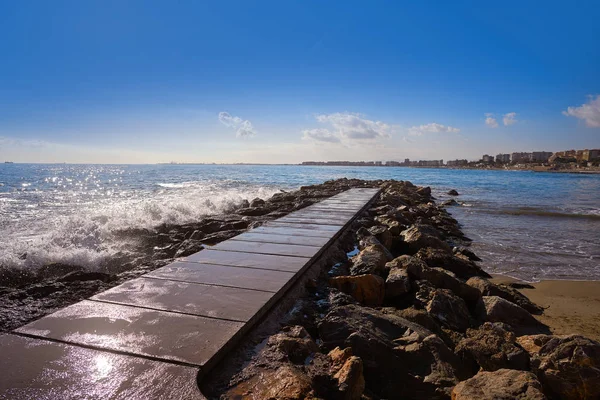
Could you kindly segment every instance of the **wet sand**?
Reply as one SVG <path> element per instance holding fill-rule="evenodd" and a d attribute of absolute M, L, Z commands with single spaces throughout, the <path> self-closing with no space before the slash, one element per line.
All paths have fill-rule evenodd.
<path fill-rule="evenodd" d="M 535 317 L 543 323 L 549 326 L 553 333 L 557 335 L 578 334 L 600 341 L 600 281 L 567 281 L 550 280 L 532 284 L 535 289 L 519 289 L 522 293 L 535 303 L 545 308 L 543 315 Z M 517 280 L 503 276 L 494 276 L 493 282 L 500 283 L 518 282 Z"/>

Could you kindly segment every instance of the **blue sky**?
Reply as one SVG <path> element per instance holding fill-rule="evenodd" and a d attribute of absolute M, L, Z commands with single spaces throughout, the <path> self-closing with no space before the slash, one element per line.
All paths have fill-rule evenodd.
<path fill-rule="evenodd" d="M 27 162 L 151 163 L 156 162 L 298 162 L 306 160 L 382 160 L 478 158 L 484 153 L 600 147 L 600 5 L 597 1 L 555 2 L 508 1 L 485 6 L 482 2 L 316 1 L 55 1 L 0 2 L 0 159 Z"/>

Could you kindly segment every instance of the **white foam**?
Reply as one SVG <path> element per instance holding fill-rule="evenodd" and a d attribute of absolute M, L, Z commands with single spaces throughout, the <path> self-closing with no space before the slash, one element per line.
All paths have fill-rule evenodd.
<path fill-rule="evenodd" d="M 152 228 L 162 224 L 176 225 L 194 222 L 208 215 L 226 213 L 238 206 L 244 199 L 267 198 L 277 192 L 277 188 L 245 184 L 236 184 L 231 181 L 208 181 L 183 184 L 176 190 L 164 188 L 151 193 L 123 194 L 108 197 L 101 201 L 72 201 L 70 196 L 54 196 L 52 200 L 45 203 L 53 206 L 28 208 L 23 205 L 18 213 L 13 212 L 13 218 L 2 221 L 3 228 L 0 232 L 0 266 L 33 268 L 52 263 L 63 263 L 83 266 L 90 269 L 102 268 L 121 256 L 133 256 L 130 244 L 115 238 L 115 232 L 129 229 Z"/>

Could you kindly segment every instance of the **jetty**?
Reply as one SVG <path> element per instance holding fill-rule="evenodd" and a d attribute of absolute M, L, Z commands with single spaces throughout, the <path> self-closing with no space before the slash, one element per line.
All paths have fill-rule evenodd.
<path fill-rule="evenodd" d="M 374 199 L 380 189 L 360 188 L 349 190 L 210 247 L 37 320 L 0 337 L 0 399 L 204 399 L 198 387 L 198 378 L 211 369 L 249 333 L 274 307 Z"/>

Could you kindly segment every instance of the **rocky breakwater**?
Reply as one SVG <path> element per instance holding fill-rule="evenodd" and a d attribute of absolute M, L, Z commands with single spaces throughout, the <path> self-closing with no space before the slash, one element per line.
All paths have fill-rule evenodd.
<path fill-rule="evenodd" d="M 353 256 L 323 270 L 318 280 L 314 282 L 282 323 L 283 329 L 264 341 L 237 372 L 223 379 L 205 383 L 205 391 L 211 397 L 226 399 L 424 399 L 600 399 L 600 343 L 580 336 L 554 336 L 534 316 L 544 312 L 512 286 L 495 284 L 488 280 L 489 276 L 476 262 L 480 259 L 468 249 L 469 241 L 462 233 L 458 223 L 444 207 L 436 204 L 430 189 L 401 181 L 378 181 L 361 183 L 380 186 L 382 190 L 376 204 L 354 223 L 350 240 L 341 244 L 346 252 L 356 246 Z"/>
<path fill-rule="evenodd" d="M 93 269 L 83 265 L 51 264 L 28 268 L 11 268 L 0 265 L 0 332 L 6 332 L 52 312 L 167 264 L 177 257 L 183 257 L 202 250 L 205 246 L 209 246 L 230 238 L 270 220 L 275 219 L 356 186 L 363 185 L 358 181 L 344 179 L 313 186 L 307 186 L 295 191 L 277 193 L 268 199 L 243 200 L 227 214 L 210 216 L 193 223 L 182 225 L 161 225 L 151 229 L 131 229 L 114 232 L 110 240 L 127 243 L 128 251 L 116 255 L 106 263 Z"/>

